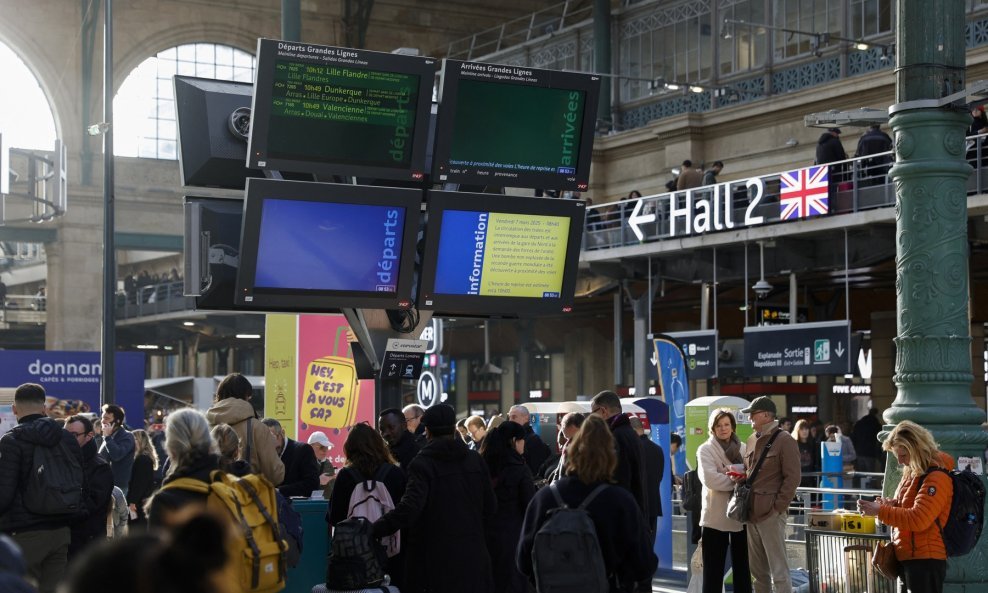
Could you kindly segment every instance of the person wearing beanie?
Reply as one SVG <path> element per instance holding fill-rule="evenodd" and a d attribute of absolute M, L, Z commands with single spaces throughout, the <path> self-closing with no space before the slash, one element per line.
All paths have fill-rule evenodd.
<path fill-rule="evenodd" d="M 454 437 L 456 420 L 455 409 L 445 404 L 437 404 L 425 410 L 421 421 L 425 429 L 426 444 L 411 461 L 406 469 L 407 481 L 405 492 L 395 509 L 377 520 L 372 528 L 374 536 L 380 538 L 402 529 L 402 549 L 408 552 L 402 592 L 457 593 L 461 591 L 467 582 L 474 593 L 490 593 L 494 591 L 490 554 L 495 528 L 496 500 L 487 469 L 477 452 L 469 450 L 462 440 Z M 444 559 L 442 568 L 435 567 L 435 557 Z M 463 545 L 464 540 L 470 540 L 472 545 Z"/>

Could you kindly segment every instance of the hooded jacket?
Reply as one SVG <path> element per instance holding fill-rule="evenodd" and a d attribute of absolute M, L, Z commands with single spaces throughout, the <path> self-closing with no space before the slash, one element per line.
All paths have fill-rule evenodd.
<path fill-rule="evenodd" d="M 374 537 L 382 537 L 402 529 L 402 550 L 407 553 L 403 593 L 458 593 L 468 590 L 474 593 L 489 593 L 494 590 L 490 554 L 495 523 L 496 501 L 486 465 L 477 453 L 469 450 L 461 440 L 452 438 L 437 438 L 428 442 L 406 468 L 407 481 L 405 493 L 394 509 L 375 522 L 373 531 Z"/>
<path fill-rule="evenodd" d="M 950 510 L 953 494 L 953 481 L 948 475 L 940 471 L 930 471 L 926 474 L 901 479 L 892 504 L 882 504 L 879 508 L 878 519 L 892 527 L 892 540 L 898 560 L 947 559 L 946 551 L 937 522 L 942 526 L 946 525 Z M 940 467 L 947 470 L 954 470 L 954 460 L 948 455 L 940 452 Z"/>
<path fill-rule="evenodd" d="M 248 419 L 253 436 L 253 441 L 250 457 L 251 472 L 262 475 L 277 486 L 283 482 L 285 475 L 285 467 L 277 452 L 276 443 L 268 428 L 256 417 L 253 407 L 247 400 L 228 398 L 216 402 L 207 410 L 206 417 L 211 427 L 221 424 L 229 424 L 238 435 L 242 446 L 246 447 Z"/>
<path fill-rule="evenodd" d="M 23 531 L 55 529 L 68 526 L 73 517 L 69 515 L 63 516 L 51 516 L 34 514 L 26 509 L 23 504 L 22 495 L 33 461 L 34 448 L 39 446 L 54 447 L 61 441 L 65 441 L 73 451 L 77 451 L 79 463 L 83 465 L 82 452 L 75 438 L 71 434 L 64 430 L 52 419 L 39 414 L 25 416 L 20 419 L 18 425 L 0 439 L 0 531 L 10 534 Z"/>

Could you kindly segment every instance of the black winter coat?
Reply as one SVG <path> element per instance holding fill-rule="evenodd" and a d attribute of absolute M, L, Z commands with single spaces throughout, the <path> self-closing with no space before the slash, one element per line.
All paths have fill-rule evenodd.
<path fill-rule="evenodd" d="M 497 528 L 493 535 L 494 542 L 491 551 L 495 589 L 498 593 L 527 593 L 526 577 L 518 571 L 515 565 L 515 555 L 527 506 L 536 493 L 532 476 L 520 455 L 512 458 L 493 481 L 494 491 L 497 501 L 496 524 Z"/>
<path fill-rule="evenodd" d="M 645 477 L 643 471 L 642 443 L 637 434 L 631 426 L 628 417 L 622 413 L 608 419 L 608 423 L 611 429 L 616 442 L 617 466 L 614 475 L 614 482 L 630 492 L 644 515 L 648 512 L 648 503 L 645 491 Z"/>
<path fill-rule="evenodd" d="M 663 476 L 665 455 L 663 449 L 655 443 L 646 435 L 642 435 L 638 438 L 642 444 L 645 490 L 647 502 L 646 515 L 650 522 L 650 531 L 656 529 L 655 520 L 662 515 L 662 509 L 660 492 L 661 480 Z"/>
<path fill-rule="evenodd" d="M 397 443 L 393 447 L 389 445 L 390 451 L 404 472 L 409 465 L 411 461 L 418 453 L 421 448 L 414 435 L 406 429 L 401 435 Z"/>
<path fill-rule="evenodd" d="M 191 505 L 197 505 L 205 509 L 208 495 L 178 488 L 160 490 L 148 501 L 146 511 L 148 523 L 151 528 L 167 526 L 168 515 Z M 180 468 L 176 467 L 165 477 L 162 486 L 166 486 L 177 478 L 188 477 L 209 484 L 211 472 L 219 469 L 218 459 L 214 454 L 194 461 L 186 467 Z"/>
<path fill-rule="evenodd" d="M 549 448 L 541 438 L 534 430 L 530 424 L 526 424 L 525 427 L 526 434 L 524 439 L 525 443 L 525 447 L 523 456 L 530 472 L 534 475 L 549 456 L 550 452 Z"/>
<path fill-rule="evenodd" d="M 461 440 L 452 438 L 437 438 L 427 443 L 406 469 L 407 481 L 405 494 L 394 509 L 374 524 L 374 535 L 381 538 L 402 528 L 402 548 L 407 554 L 403 593 L 492 593 L 493 587 L 489 549 L 495 526 L 496 501 L 486 465 L 477 453 L 469 450 Z"/>
<path fill-rule="evenodd" d="M 345 468 L 338 472 L 326 517 L 329 527 L 333 527 L 348 517 L 350 499 L 357 485 L 357 479 L 352 468 Z M 394 504 L 398 503 L 404 494 L 406 483 L 405 474 L 396 466 L 387 464 L 391 469 L 384 475 L 383 482 Z M 403 580 L 405 572 L 405 552 L 408 544 L 402 541 L 401 551 L 387 560 L 387 571 L 392 577 L 392 584 L 402 590 L 404 584 Z M 369 480 L 375 476 L 361 476 Z M 406 432 L 411 439 L 411 434 Z"/>
<path fill-rule="evenodd" d="M 34 448 L 38 446 L 53 447 L 61 441 L 66 442 L 74 451 L 78 451 L 79 465 L 83 463 L 82 452 L 75 437 L 63 429 L 52 419 L 39 414 L 25 416 L 20 419 L 17 426 L 0 438 L 0 532 L 8 534 L 21 531 L 48 530 L 68 526 L 73 517 L 36 515 L 24 507 L 21 492 L 25 485 L 33 462 Z"/>
<path fill-rule="evenodd" d="M 144 505 L 154 492 L 155 488 L 155 479 L 154 460 L 148 455 L 139 455 L 135 460 L 131 475 L 131 480 L 127 495 L 127 504 L 134 504 L 137 508 L 137 522 L 142 523 L 146 522 L 146 517 L 144 511 Z"/>
<path fill-rule="evenodd" d="M 645 520 L 638 506 L 628 492 L 621 488 L 611 486 L 604 489 L 586 508 L 593 521 L 613 592 L 634 590 L 634 583 L 650 578 L 656 570 L 658 560 L 652 550 L 651 540 L 645 528 Z M 517 551 L 516 560 L 518 568 L 534 582 L 532 552 L 536 533 L 546 520 L 549 512 L 558 507 L 549 486 L 536 493 L 526 512 Z M 555 483 L 564 502 L 572 508 L 577 507 L 600 483 L 585 484 L 576 477 L 569 476 L 561 479 Z"/>
<path fill-rule="evenodd" d="M 313 491 L 320 489 L 319 482 L 320 468 L 311 445 L 293 440 L 286 437 L 284 450 L 281 456 L 285 469 L 284 479 L 278 489 L 284 497 L 310 497 Z"/>
<path fill-rule="evenodd" d="M 85 492 L 86 514 L 71 526 L 71 536 L 68 554 L 70 559 L 80 552 L 89 542 L 106 539 L 107 519 L 112 499 L 114 485 L 112 469 L 109 463 L 97 454 L 96 442 L 92 440 L 82 447 L 83 469 L 86 481 Z"/>
<path fill-rule="evenodd" d="M 826 164 L 846 160 L 847 156 L 839 137 L 835 136 L 829 132 L 825 132 L 820 136 L 816 150 L 816 164 Z"/>

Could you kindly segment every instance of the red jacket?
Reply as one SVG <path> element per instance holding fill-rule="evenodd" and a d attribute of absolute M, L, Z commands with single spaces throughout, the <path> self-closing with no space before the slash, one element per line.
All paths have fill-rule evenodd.
<path fill-rule="evenodd" d="M 892 527 L 892 540 L 898 560 L 931 559 L 946 559 L 946 551 L 936 519 L 939 519 L 940 526 L 945 526 L 950 510 L 953 493 L 952 480 L 946 473 L 938 471 L 931 471 L 924 476 L 916 476 L 900 481 L 894 498 L 895 504 L 882 504 L 877 517 L 884 523 Z M 941 451 L 941 467 L 950 471 L 955 466 L 954 459 Z M 917 490 L 917 486 L 922 477 L 922 486 Z"/>

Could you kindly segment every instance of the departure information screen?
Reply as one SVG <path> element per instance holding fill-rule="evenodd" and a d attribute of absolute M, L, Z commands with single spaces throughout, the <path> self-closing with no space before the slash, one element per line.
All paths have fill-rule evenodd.
<path fill-rule="evenodd" d="M 268 152 L 269 157 L 321 159 L 351 162 L 355 164 L 409 166 L 412 144 L 409 136 L 416 123 L 416 109 L 420 77 L 416 75 L 280 60 L 276 63 L 271 98 Z"/>

